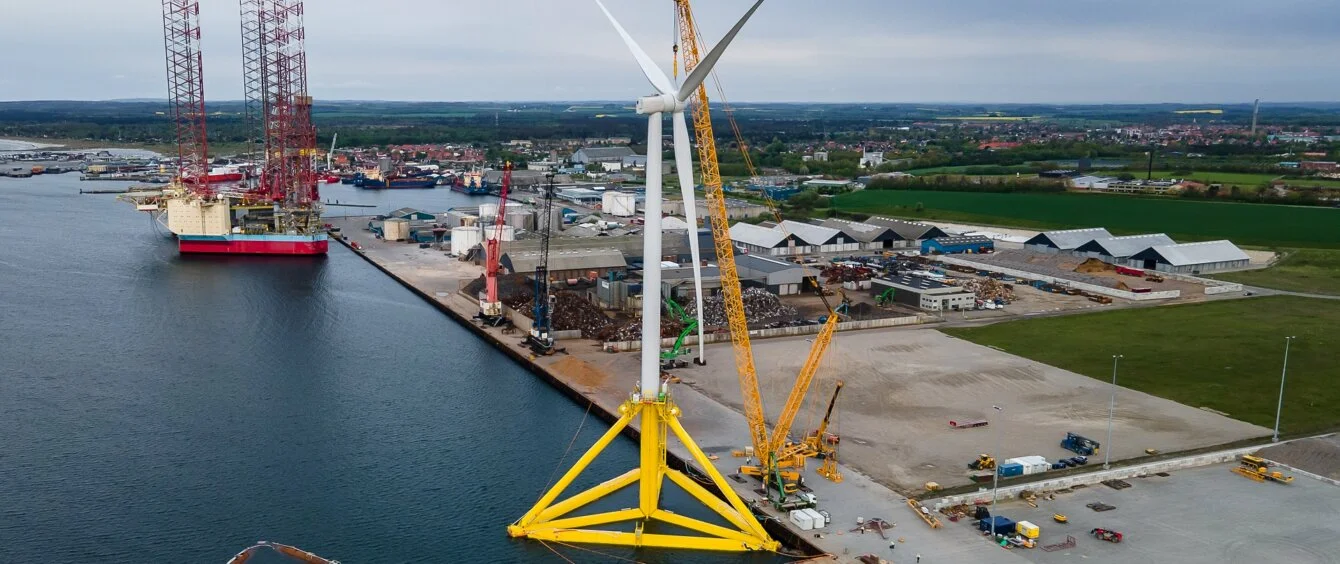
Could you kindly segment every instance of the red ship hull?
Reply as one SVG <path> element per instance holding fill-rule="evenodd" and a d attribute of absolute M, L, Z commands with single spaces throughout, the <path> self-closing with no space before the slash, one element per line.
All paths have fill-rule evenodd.
<path fill-rule="evenodd" d="M 328 239 L 323 235 L 318 237 L 264 236 L 192 237 L 179 237 L 179 252 L 186 254 L 234 254 L 257 255 L 325 255 L 328 251 Z"/>

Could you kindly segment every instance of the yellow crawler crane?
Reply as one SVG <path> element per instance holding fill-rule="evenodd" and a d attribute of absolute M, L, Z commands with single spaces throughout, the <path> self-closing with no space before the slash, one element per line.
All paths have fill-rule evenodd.
<path fill-rule="evenodd" d="M 822 357 L 829 345 L 840 317 L 831 309 L 828 318 L 815 339 L 809 355 L 770 434 L 767 427 L 748 331 L 733 244 L 729 232 L 729 220 L 725 203 L 706 86 L 700 83 L 691 107 L 704 191 L 722 285 L 723 299 L 754 456 L 759 460 L 759 466 L 742 466 L 739 473 L 761 477 L 775 507 L 783 506 L 788 495 L 799 490 L 800 475 L 798 471 L 782 469 L 804 467 L 803 449 L 785 443 L 792 423 L 802 404 Z M 697 30 L 689 0 L 675 0 L 680 42 L 676 47 L 686 73 L 691 73 L 698 66 L 700 55 Z"/>

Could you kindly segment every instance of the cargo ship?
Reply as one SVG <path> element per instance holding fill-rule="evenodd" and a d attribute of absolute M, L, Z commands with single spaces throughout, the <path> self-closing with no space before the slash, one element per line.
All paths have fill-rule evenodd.
<path fill-rule="evenodd" d="M 436 179 L 431 177 L 409 177 L 390 176 L 383 178 L 364 178 L 360 187 L 366 189 L 401 189 L 434 188 L 436 185 Z"/>
<path fill-rule="evenodd" d="M 134 191 L 122 195 L 117 198 L 134 204 L 137 210 L 147 212 L 177 238 L 179 252 L 183 254 L 217 254 L 318 256 L 328 254 L 328 238 L 321 220 L 319 204 L 307 204 L 294 208 L 285 208 L 258 198 L 244 186 L 220 187 L 206 195 L 192 193 L 179 183 L 173 183 L 167 189 Z"/>
<path fill-rule="evenodd" d="M 462 174 L 456 178 L 456 182 L 451 186 L 451 190 L 468 195 L 487 195 L 489 191 L 485 183 L 481 174 L 477 172 L 471 172 Z"/>

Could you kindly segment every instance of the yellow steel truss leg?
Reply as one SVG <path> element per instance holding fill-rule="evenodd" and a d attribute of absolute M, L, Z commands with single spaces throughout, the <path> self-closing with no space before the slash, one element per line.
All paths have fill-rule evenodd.
<path fill-rule="evenodd" d="M 621 417 L 541 499 L 527 514 L 507 528 L 510 535 L 548 541 L 646 547 L 731 551 L 776 550 L 780 545 L 770 537 L 678 422 L 679 409 L 669 400 L 627 401 L 620 409 Z M 558 503 L 553 503 L 634 417 L 641 417 L 640 466 Z M 661 509 L 658 502 L 666 476 L 729 522 L 729 527 L 705 522 Z M 727 500 L 722 501 L 682 473 L 669 469 L 665 462 L 667 438 L 671 432 L 683 443 Z M 563 517 L 574 511 L 635 483 L 639 483 L 638 507 L 581 516 Z M 684 528 L 707 536 L 649 533 L 644 531 L 645 522 L 652 519 Z M 632 531 L 594 530 L 585 527 L 632 521 Z"/>

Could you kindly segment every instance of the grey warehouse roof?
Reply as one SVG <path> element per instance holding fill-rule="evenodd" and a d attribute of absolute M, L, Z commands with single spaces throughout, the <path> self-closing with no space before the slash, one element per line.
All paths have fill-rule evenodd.
<path fill-rule="evenodd" d="M 917 240 L 948 236 L 948 234 L 933 225 L 915 222 L 911 222 L 879 216 L 871 216 L 864 223 L 889 227 L 905 240 Z"/>
<path fill-rule="evenodd" d="M 921 290 L 932 290 L 950 287 L 940 282 L 925 277 L 906 275 L 899 275 L 876 278 L 874 282 L 883 282 L 912 289 Z"/>
<path fill-rule="evenodd" d="M 566 249 L 550 251 L 548 267 L 550 271 L 560 271 L 584 269 L 619 268 L 626 268 L 626 262 L 622 253 L 616 248 L 598 248 L 596 249 Z M 538 251 L 524 251 L 513 253 L 505 253 L 499 260 L 513 272 L 522 273 L 534 272 L 541 256 Z"/>
<path fill-rule="evenodd" d="M 887 235 L 889 240 L 902 240 L 891 227 L 834 218 L 830 218 L 822 222 L 822 226 L 839 230 L 848 236 L 858 241 L 867 243 L 879 240 Z"/>
<path fill-rule="evenodd" d="M 1105 228 L 1086 228 L 1082 229 L 1063 230 L 1043 232 L 1028 240 L 1025 244 L 1049 244 L 1061 250 L 1072 250 L 1095 239 L 1108 239 L 1113 237 Z"/>
<path fill-rule="evenodd" d="M 619 146 L 621 147 L 592 147 L 579 149 L 587 158 L 613 158 L 637 155 L 630 147 Z"/>
<path fill-rule="evenodd" d="M 740 255 L 736 257 L 737 264 L 742 268 L 767 274 L 793 269 L 802 269 L 803 267 L 794 263 L 782 261 L 766 257 L 755 255 Z"/>
<path fill-rule="evenodd" d="M 730 237 L 734 241 L 765 248 L 777 248 L 787 239 L 788 235 L 780 230 L 776 230 L 741 222 L 730 227 Z"/>
<path fill-rule="evenodd" d="M 1155 246 L 1132 257 L 1140 259 L 1162 258 L 1164 262 L 1176 266 L 1181 266 L 1240 261 L 1247 261 L 1251 258 L 1230 241 L 1226 240 Z"/>
<path fill-rule="evenodd" d="M 1154 246 L 1175 245 L 1175 241 L 1165 234 L 1160 233 L 1095 239 L 1078 247 L 1076 251 L 1089 252 L 1100 252 L 1108 256 L 1119 258 L 1130 257 L 1144 250 Z"/>
<path fill-rule="evenodd" d="M 777 228 L 796 236 L 809 245 L 825 245 L 834 244 L 836 238 L 843 233 L 837 229 L 789 220 L 784 220 Z"/>

